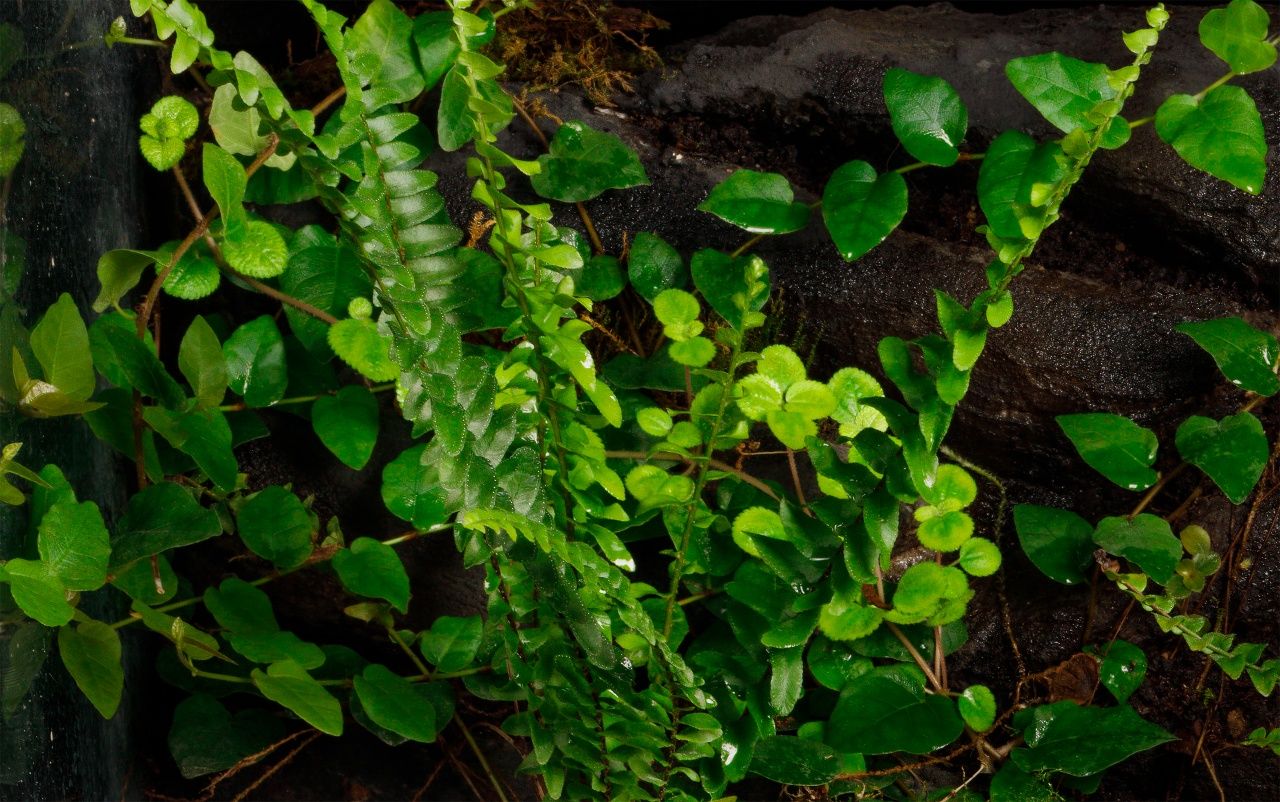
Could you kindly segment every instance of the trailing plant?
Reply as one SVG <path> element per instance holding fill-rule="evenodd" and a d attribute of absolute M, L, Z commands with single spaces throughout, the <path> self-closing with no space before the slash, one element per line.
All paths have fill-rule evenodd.
<path fill-rule="evenodd" d="M 335 60 L 341 85 L 311 109 L 296 108 L 253 56 L 219 49 L 202 13 L 188 0 L 130 0 L 157 38 L 139 41 L 117 20 L 108 43 L 164 43 L 175 75 L 195 68 L 213 90 L 206 140 L 197 109 L 178 95 L 161 98 L 139 122 L 142 157 L 172 175 L 197 222 L 183 241 L 102 255 L 92 324 L 64 294 L 27 333 L 13 301 L 21 249 L 5 246 L 0 398 L 31 417 L 78 416 L 135 467 L 136 490 L 118 517 L 78 498 L 58 467 L 22 468 L 13 443 L 0 461 L 0 501 L 25 501 L 7 476 L 30 484 L 30 548 L 0 566 L 25 658 L 5 683 L 5 713 L 20 704 L 52 640 L 70 675 L 104 717 L 116 714 L 124 684 L 120 632 L 144 627 L 172 643 L 158 670 L 192 695 L 175 710 L 168 742 L 185 777 L 220 772 L 281 742 L 292 720 L 334 736 L 355 721 L 391 745 L 463 736 L 499 799 L 509 795 L 456 705 L 457 692 L 514 706 L 502 726 L 524 746 L 522 766 L 553 799 L 715 799 L 752 773 L 787 785 L 826 786 L 830 796 L 901 795 L 892 783 L 913 768 L 975 756 L 994 800 L 1054 798 L 1059 781 L 1089 792 L 1109 767 L 1175 737 L 1127 704 L 1146 669 L 1145 654 L 1121 640 L 1105 646 L 1099 676 L 1115 704 L 1000 698 L 986 685 L 954 686 L 945 659 L 968 639 L 964 619 L 978 581 L 1001 570 L 999 519 L 982 536 L 970 509 L 987 474 L 943 445 L 989 336 L 1012 318 L 1015 281 L 1098 149 L 1120 149 L 1146 123 L 1188 163 L 1255 195 L 1262 190 L 1266 151 L 1257 107 L 1231 79 L 1275 62 L 1265 10 L 1248 0 L 1206 14 L 1200 38 L 1232 71 L 1199 93 L 1169 97 L 1152 120 L 1122 116 L 1170 15 L 1159 5 L 1123 40 L 1134 58 L 1118 69 L 1053 52 L 1011 60 L 1008 79 L 1063 135 L 1049 142 L 1006 131 L 983 153 L 964 150 L 968 110 L 947 81 L 897 68 L 886 72 L 883 90 L 892 130 L 914 162 L 883 173 L 859 159 L 836 169 L 816 205 L 800 203 L 784 175 L 737 170 L 697 207 L 755 236 L 731 253 L 705 248 L 685 257 L 653 231 L 637 234 L 624 259 L 607 253 L 582 203 L 649 182 L 641 159 L 618 137 L 573 120 L 560 124 L 541 155 L 513 152 L 498 137 L 524 110 L 499 81 L 504 71 L 485 51 L 501 18 L 521 4 L 474 10 L 468 0 L 410 18 L 388 0 L 376 0 L 352 23 L 315 0 L 302 0 Z M 994 256 L 975 299 L 935 293 L 939 332 L 879 342 L 880 371 L 895 393 L 860 366 L 816 377 L 791 346 L 767 341 L 771 270 L 750 248 L 763 237 L 799 232 L 817 215 L 843 259 L 855 261 L 890 235 L 907 212 L 906 172 L 981 160 L 976 191 Z M 1018 504 L 1012 515 L 1025 552 L 1051 579 L 1076 584 L 1095 553 L 1104 575 L 1234 679 L 1247 672 L 1261 695 L 1274 691 L 1280 661 L 1174 608 L 1221 566 L 1209 533 L 1194 524 L 1175 537 L 1166 521 L 1143 511 L 1175 472 L 1154 474 L 1155 435 L 1124 418 L 1096 413 L 1058 419 L 1084 460 L 1120 486 L 1148 493 L 1129 515 L 1090 523 L 1067 511 Z M 383 502 L 412 529 L 396 537 L 349 536 L 290 488 L 241 473 L 234 447 L 266 434 L 258 409 L 298 410 L 337 459 L 355 471 L 369 464 L 390 392 L 415 441 L 382 470 Z M 1252 398 L 1234 417 L 1188 419 L 1175 436 L 1178 451 L 1239 504 L 1250 494 L 1271 454 L 1252 410 L 1278 389 L 1276 338 L 1231 318 L 1182 326 Z M 395 547 L 450 532 L 466 565 L 484 568 L 487 614 L 405 628 L 413 586 Z M 346 614 L 395 648 L 383 655 L 310 642 L 280 626 L 269 589 L 278 578 L 301 570 L 332 572 L 349 594 Z M 281 302 L 285 319 L 195 316 L 167 361 L 154 313 L 163 296 L 190 303 L 234 286 Z M 219 537 L 255 558 L 200 590 L 178 578 L 171 553 Z M 480 217 L 465 234 L 450 218 L 430 165 L 436 149 L 462 151 Z M 613 335 L 595 314 L 630 285 L 661 332 L 657 349 Z M 792 486 L 754 477 L 733 463 L 749 439 L 767 435 L 781 444 Z M 291 230 L 265 216 L 265 205 L 318 202 L 333 222 Z M 21 156 L 21 119 L 0 104 L 0 176 Z M 80 597 L 107 589 L 130 608 L 117 622 L 88 616 Z M 564 204 L 577 204 L 587 236 L 559 223 Z M 198 173 L 212 205 L 202 207 L 186 173 Z M 619 352 L 601 366 L 597 328 Z M 1274 733 L 1257 731 L 1248 742 L 1274 748 Z M 224 704 L 234 690 L 251 695 L 253 705 Z M 136 308 L 124 298 L 146 284 Z"/>

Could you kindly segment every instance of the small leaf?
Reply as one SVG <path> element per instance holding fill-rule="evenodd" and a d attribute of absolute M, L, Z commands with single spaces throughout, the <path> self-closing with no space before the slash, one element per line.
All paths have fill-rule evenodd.
<path fill-rule="evenodd" d="M 963 543 L 959 549 L 958 565 L 971 576 L 982 577 L 993 575 L 999 568 L 1001 564 L 1001 555 L 997 546 L 990 540 L 979 537 L 973 537 Z"/>
<path fill-rule="evenodd" d="M 1013 750 L 1012 759 L 1018 767 L 1027 772 L 1058 771 L 1077 777 L 1093 775 L 1139 752 L 1177 739 L 1164 729 L 1144 720 L 1128 706 L 1111 707 L 1081 706 L 1073 701 L 1061 701 L 1032 709 L 1032 723 L 1023 731 L 1029 748 Z"/>
<path fill-rule="evenodd" d="M 1267 11 L 1254 0 L 1233 0 L 1224 8 L 1216 8 L 1206 12 L 1199 25 L 1199 36 L 1203 45 L 1228 64 L 1235 74 L 1244 74 L 1265 70 L 1276 62 L 1277 55 L 1276 45 L 1267 40 L 1269 20 Z"/>
<path fill-rule="evenodd" d="M 1276 365 L 1280 357 L 1280 345 L 1274 335 L 1257 329 L 1238 317 L 1227 317 L 1215 320 L 1182 323 L 1176 326 L 1176 330 L 1191 337 L 1200 347 L 1210 354 L 1222 373 L 1237 387 L 1267 396 L 1280 392 L 1280 378 L 1276 374 Z"/>
<path fill-rule="evenodd" d="M 884 240 L 899 225 L 906 213 L 908 204 L 907 187 L 901 175 L 892 172 L 878 175 L 873 167 L 864 161 L 851 161 L 836 169 L 824 187 L 822 213 L 826 227 L 842 257 L 849 262 L 859 258 Z"/>
<path fill-rule="evenodd" d="M 948 511 L 939 513 L 923 521 L 918 530 L 917 535 L 922 545 L 939 552 L 950 552 L 958 549 L 969 540 L 973 533 L 974 525 L 972 518 L 962 511 Z"/>
<path fill-rule="evenodd" d="M 793 190 L 785 177 L 775 173 L 766 173 L 749 170 L 737 170 L 724 181 L 716 185 L 706 199 L 696 208 L 715 215 L 725 221 L 753 233 L 770 234 L 782 234 L 799 230 L 807 224 L 810 209 L 804 204 L 795 202 Z"/>
<path fill-rule="evenodd" d="M 1106 517 L 1099 522 L 1093 536 L 1094 542 L 1108 552 L 1123 557 L 1136 565 L 1153 579 L 1163 585 L 1173 578 L 1177 564 L 1183 553 L 1181 543 L 1163 518 L 1143 513 L 1132 519 L 1124 517 Z"/>
<path fill-rule="evenodd" d="M 663 290 L 684 287 L 688 281 L 688 270 L 678 252 L 658 235 L 647 232 L 639 232 L 635 237 L 630 247 L 628 259 L 628 270 L 630 282 L 643 297 L 652 302 Z"/>
<path fill-rule="evenodd" d="M 320 397 L 313 405 L 311 417 L 313 427 L 321 442 L 345 464 L 355 470 L 360 470 L 366 465 L 373 452 L 379 429 L 379 410 L 377 399 L 364 387 L 353 385 L 342 388 L 336 395 Z"/>
<path fill-rule="evenodd" d="M 1267 147 L 1261 118 L 1254 102 L 1245 89 L 1225 84 L 1212 90 L 1200 100 L 1191 95 L 1181 94 L 1170 96 L 1157 110 L 1155 122 L 1157 134 L 1189 164 L 1254 195 L 1261 193 L 1265 176 Z"/>
<path fill-rule="evenodd" d="M 1145 653 L 1138 647 L 1124 640 L 1115 640 L 1111 644 L 1104 657 L 1099 671 L 1101 683 L 1109 690 L 1119 703 L 1124 704 L 1143 681 L 1147 668 L 1147 659 Z"/>
<path fill-rule="evenodd" d="M 1053 187 L 1064 177 L 1061 146 L 1056 143 L 1037 143 L 1033 138 L 1019 131 L 1006 131 L 993 141 L 981 166 L 978 183 L 979 202 L 993 234 L 1001 238 L 1017 242 L 1037 234 L 1042 226 L 1045 212 L 1043 199 L 1035 196 L 1037 187 Z"/>
<path fill-rule="evenodd" d="M 1056 420 L 1085 462 L 1114 483 L 1129 490 L 1138 491 L 1147 489 L 1157 480 L 1158 474 L 1150 467 L 1154 462 L 1159 442 L 1154 433 L 1124 417 L 1108 413 L 1086 413 L 1058 416 Z"/>
<path fill-rule="evenodd" d="M 323 733 L 340 736 L 344 728 L 341 704 L 300 666 L 292 661 L 283 661 L 269 665 L 267 673 L 255 668 L 250 675 L 253 683 L 263 695 L 288 709 Z"/>
<path fill-rule="evenodd" d="M 205 143 L 202 152 L 202 175 L 206 187 L 219 209 L 223 220 L 224 229 L 234 230 L 243 226 L 245 222 L 245 213 L 242 205 L 247 181 L 244 168 L 230 153 L 211 143 Z"/>
<path fill-rule="evenodd" d="M 372 321 L 348 318 L 330 326 L 328 334 L 328 342 L 338 356 L 345 362 L 370 380 L 380 382 L 392 381 L 399 377 L 400 369 L 390 357 L 389 338 L 383 336 Z"/>
<path fill-rule="evenodd" d="M 221 274 L 215 262 L 210 257 L 191 249 L 186 252 L 172 268 L 162 285 L 163 290 L 170 296 L 185 300 L 197 300 L 210 296 L 221 284 Z M 165 258 L 159 261 L 167 265 L 173 254 L 162 249 L 159 253 L 166 253 Z"/>
<path fill-rule="evenodd" d="M 263 407 L 272 405 L 283 397 L 288 381 L 283 338 L 272 317 L 264 315 L 237 328 L 222 346 L 227 369 L 230 389 L 243 397 L 246 404 L 252 407 Z"/>
<path fill-rule="evenodd" d="M 596 130 L 579 121 L 568 121 L 558 128 L 549 145 L 549 152 L 536 160 L 543 169 L 529 178 L 534 190 L 542 197 L 565 202 L 579 202 L 593 199 L 609 189 L 620 189 L 649 184 L 649 180 L 635 151 L 614 134 Z"/>
<path fill-rule="evenodd" d="M 925 622 L 932 626 L 937 626 L 958 620 L 964 615 L 964 606 L 973 595 L 965 575 L 959 569 L 926 561 L 911 566 L 903 575 L 894 593 L 892 600 L 894 607 L 886 617 L 898 623 L 910 623 Z"/>
<path fill-rule="evenodd" d="M 433 476 L 432 472 L 424 470 L 422 459 L 426 446 L 420 445 L 407 449 L 383 468 L 382 476 L 381 495 L 388 510 L 397 516 L 412 523 L 418 530 L 425 530 L 447 519 L 443 490 Z"/>
<path fill-rule="evenodd" d="M 894 132 L 909 154 L 923 162 L 945 167 L 955 163 L 960 155 L 957 148 L 965 136 L 968 125 L 967 109 L 954 89 L 943 79 L 919 74 L 898 68 L 892 68 L 886 72 L 883 81 L 884 96 Z"/>
<path fill-rule="evenodd" d="M 58 648 L 64 665 L 80 689 L 104 718 L 109 719 L 113 717 L 119 705 L 123 691 L 124 673 L 121 663 L 121 643 L 116 630 L 101 622 L 87 621 L 74 626 L 62 626 L 58 632 Z"/>
<path fill-rule="evenodd" d="M 251 220 L 233 236 L 227 236 L 223 242 L 223 255 L 230 266 L 243 275 L 258 279 L 274 278 L 285 272 L 288 262 L 288 248 L 278 231 L 269 223 L 259 220 Z"/>
<path fill-rule="evenodd" d="M 312 536 L 316 528 L 311 514 L 296 495 L 282 486 L 269 486 L 252 497 L 239 508 L 236 517 L 239 535 L 249 549 L 259 556 L 271 561 L 282 571 L 300 566 L 312 553 Z"/>
<path fill-rule="evenodd" d="M 440 616 L 433 623 L 430 629 L 423 633 L 420 646 L 423 656 L 441 672 L 456 672 L 469 667 L 476 656 L 483 638 L 483 620 L 478 616 L 459 617 L 449 616 Z"/>
<path fill-rule="evenodd" d="M 220 341 L 203 316 L 196 316 L 188 328 L 179 346 L 178 363 L 180 371 L 191 387 L 199 408 L 214 408 L 221 404 L 228 385 L 228 375 Z"/>
<path fill-rule="evenodd" d="M 14 107 L 6 103 L 0 103 L 0 178 L 9 176 L 16 167 L 21 158 L 25 145 L 23 138 L 26 131 L 26 126 L 21 116 Z M 0 27 L 0 32 L 11 30 L 11 26 Z M 0 59 L 7 59 L 10 55 L 6 52 Z"/>
<path fill-rule="evenodd" d="M 716 312 L 733 327 L 741 328 L 749 315 L 739 303 L 746 300 L 745 309 L 749 312 L 758 312 L 768 299 L 768 272 L 762 260 L 754 256 L 733 257 L 710 248 L 697 251 L 693 256 L 690 263 L 691 274 L 696 288 Z M 760 292 L 749 292 L 749 283 L 757 283 L 753 276 L 759 276 Z"/>
<path fill-rule="evenodd" d="M 979 733 L 987 731 L 993 726 L 996 714 L 996 701 L 990 689 L 983 685 L 971 685 L 962 693 L 957 702 L 959 713 L 969 727 Z"/>
<path fill-rule="evenodd" d="M 1175 439 L 1178 450 L 1184 459 L 1200 468 L 1217 484 L 1234 504 L 1241 504 L 1253 489 L 1266 466 L 1269 454 L 1267 438 L 1260 421 L 1249 412 L 1241 412 L 1218 421 L 1199 416 L 1191 416 L 1178 427 Z"/>
<path fill-rule="evenodd" d="M 374 723 L 410 740 L 426 743 L 434 742 L 439 733 L 434 707 L 429 699 L 412 683 L 379 664 L 367 665 L 362 674 L 354 678 L 354 689 L 364 711 Z"/>
<path fill-rule="evenodd" d="M 824 635 L 834 641 L 853 641 L 865 637 L 875 631 L 883 620 L 885 612 L 879 608 L 864 604 L 857 600 L 838 595 L 822 607 L 818 623 Z"/>
<path fill-rule="evenodd" d="M 362 537 L 356 539 L 348 549 L 339 550 L 333 557 L 333 565 L 345 588 L 353 594 L 386 600 L 403 613 L 407 612 L 410 593 L 409 579 L 400 558 L 391 547 L 371 538 Z"/>
<path fill-rule="evenodd" d="M 97 276 L 101 286 L 100 292 L 92 306 L 93 311 L 100 313 L 113 306 L 117 306 L 122 298 L 137 285 L 145 269 L 157 261 L 159 254 L 154 252 L 118 249 L 107 252 L 100 257 L 97 264 Z"/>
<path fill-rule="evenodd" d="M 759 740 L 755 745 L 749 770 L 753 773 L 778 783 L 797 786 L 819 786 L 831 782 L 841 772 L 841 761 L 833 749 L 820 741 L 793 736 L 769 735 Z"/>

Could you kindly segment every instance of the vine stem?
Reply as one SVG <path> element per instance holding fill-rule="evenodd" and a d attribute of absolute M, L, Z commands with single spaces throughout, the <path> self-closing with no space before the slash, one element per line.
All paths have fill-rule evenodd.
<path fill-rule="evenodd" d="M 286 398 L 272 404 L 271 407 L 312 402 L 321 398 L 336 395 L 338 390 L 324 393 Z M 253 408 L 242 402 L 232 404 L 222 405 L 217 408 L 223 412 L 230 412 L 241 411 Z M 372 393 L 381 393 L 394 390 L 397 385 L 393 382 L 371 386 L 368 390 Z"/>
<path fill-rule="evenodd" d="M 775 500 L 782 499 L 771 487 L 761 480 L 720 460 L 713 458 L 702 460 L 692 457 L 669 452 L 655 452 L 651 453 L 640 451 L 617 450 L 605 452 L 606 458 L 620 459 L 669 461 L 682 462 L 689 464 L 696 464 L 703 461 L 711 468 L 731 474 Z"/>

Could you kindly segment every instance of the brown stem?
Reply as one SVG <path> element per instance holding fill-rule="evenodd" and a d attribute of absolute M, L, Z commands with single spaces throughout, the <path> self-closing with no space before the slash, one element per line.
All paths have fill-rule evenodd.
<path fill-rule="evenodd" d="M 891 622 L 885 622 L 886 626 L 890 631 L 904 646 L 915 662 L 922 670 L 937 693 L 946 693 L 940 681 L 925 659 L 897 625 Z"/>
<path fill-rule="evenodd" d="M 346 91 L 346 87 L 338 87 L 310 109 L 313 115 L 317 117 L 345 95 Z"/>
<path fill-rule="evenodd" d="M 759 490 L 774 500 L 782 500 L 772 488 L 761 480 L 718 459 L 712 458 L 706 461 L 710 467 L 720 471 L 732 474 L 737 478 Z M 643 460 L 652 459 L 662 461 L 672 461 L 688 463 L 697 462 L 692 458 L 669 452 L 657 452 L 650 454 L 645 451 L 605 451 L 606 458 Z"/>
<path fill-rule="evenodd" d="M 594 226 L 593 221 L 582 202 L 576 202 L 575 206 L 585 228 L 595 254 L 600 254 L 605 252 L 602 242 Z M 549 150 L 549 142 L 546 136 L 541 130 L 536 121 L 529 113 L 523 103 L 512 95 L 513 106 L 541 143 L 544 149 Z"/>

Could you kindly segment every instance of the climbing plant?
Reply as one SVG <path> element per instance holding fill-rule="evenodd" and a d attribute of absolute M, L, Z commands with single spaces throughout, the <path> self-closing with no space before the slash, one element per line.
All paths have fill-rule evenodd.
<path fill-rule="evenodd" d="M 1146 125 L 1189 164 L 1256 196 L 1264 188 L 1266 147 L 1258 108 L 1233 77 L 1271 67 L 1277 56 L 1266 10 L 1247 0 L 1205 14 L 1200 38 L 1231 70 L 1204 90 L 1166 98 L 1153 119 L 1123 116 L 1170 15 L 1161 5 L 1122 38 L 1133 59 L 1117 68 L 1052 52 L 1009 61 L 1007 79 L 1062 135 L 1049 141 L 1008 130 L 983 153 L 967 148 L 968 110 L 946 79 L 891 68 L 882 85 L 891 128 L 913 162 L 885 172 L 857 159 L 835 169 L 816 204 L 800 203 L 784 175 L 736 170 L 697 207 L 753 235 L 738 250 L 680 253 L 654 232 L 640 232 L 621 253 L 608 253 L 583 203 L 649 182 L 641 159 L 622 139 L 575 120 L 560 122 L 541 156 L 509 152 L 498 137 L 519 116 L 539 125 L 507 88 L 486 44 L 517 1 L 476 9 L 466 0 L 411 18 L 388 0 L 376 0 L 352 22 L 314 0 L 301 0 L 334 58 L 340 85 L 312 108 L 298 108 L 250 53 L 220 50 L 202 12 L 188 0 L 130 0 L 156 38 L 131 37 L 124 19 L 112 24 L 107 44 L 165 46 L 174 75 L 196 70 L 213 94 L 205 113 L 179 95 L 162 96 L 138 122 L 141 157 L 172 176 L 197 223 L 182 241 L 103 254 L 91 323 L 65 293 L 27 331 L 13 294 L 22 273 L 22 242 L 5 228 L 0 291 L 0 399 L 31 418 L 78 417 L 134 467 L 134 491 L 117 517 L 79 498 L 59 467 L 23 468 L 17 442 L 0 459 L 0 502 L 28 507 L 30 547 L 0 565 L 11 651 L 3 710 L 15 710 L 51 650 L 103 717 L 117 713 L 125 682 L 120 631 L 141 627 L 170 642 L 158 671 L 191 695 L 174 710 L 167 740 L 185 777 L 224 771 L 304 726 L 329 735 L 364 726 L 390 745 L 462 737 L 500 799 L 509 795 L 456 703 L 458 693 L 512 705 L 502 728 L 521 744 L 522 768 L 553 799 L 717 799 L 753 773 L 785 785 L 825 786 L 830 796 L 902 795 L 893 782 L 915 767 L 974 756 L 990 783 L 941 790 L 945 798 L 1052 799 L 1063 784 L 1089 792 L 1110 766 L 1176 737 L 1127 704 L 1148 664 L 1142 651 L 1122 641 L 1104 644 L 1099 679 L 1111 697 L 1086 705 L 954 684 L 945 660 L 967 640 L 965 618 L 977 581 L 1001 571 L 1000 520 L 982 529 L 969 511 L 990 474 L 944 446 L 988 339 L 1013 316 L 1016 280 L 1098 149 L 1120 149 Z M 1145 494 L 1127 516 L 1016 505 L 1012 516 L 1023 550 L 1051 580 L 1083 583 L 1090 564 L 1196 651 L 1270 696 L 1280 675 L 1280 659 L 1175 608 L 1222 565 L 1211 532 L 1146 513 L 1155 494 L 1188 465 L 1204 471 L 1234 504 L 1248 499 L 1273 451 L 1254 409 L 1279 390 L 1277 339 L 1236 317 L 1180 325 L 1246 395 L 1239 412 L 1220 420 L 1192 415 L 1174 436 L 1183 467 L 1156 474 L 1157 436 L 1124 417 L 1096 412 L 1058 418 L 1083 460 L 1119 486 Z M 897 228 L 909 205 L 904 172 L 977 161 L 989 286 L 967 302 L 936 291 L 938 332 L 879 341 L 880 380 L 863 365 L 816 377 L 792 347 L 767 340 L 771 271 L 752 246 L 820 222 L 850 269 Z M 392 406 L 410 423 L 414 442 L 382 470 L 381 499 L 411 529 L 383 541 L 321 517 L 310 498 L 241 470 L 235 447 L 266 434 L 258 409 L 297 409 L 335 458 L 354 471 L 367 466 Z M 397 648 L 395 661 L 305 639 L 279 625 L 271 583 L 297 571 L 332 572 L 345 588 L 344 613 Z M 405 628 L 410 597 L 434 591 L 414 584 L 396 548 L 420 537 L 452 538 L 466 565 L 484 570 L 487 613 Z M 162 352 L 157 304 L 196 303 L 221 290 L 257 292 L 282 304 L 283 314 L 236 321 L 206 310 Z M 479 217 L 464 230 L 450 216 L 430 166 L 437 151 L 462 151 Z M 172 552 L 217 538 L 250 557 L 204 588 L 176 574 Z M 765 481 L 744 471 L 734 459 L 750 438 L 778 442 L 794 482 Z M 596 315 L 630 286 L 653 336 L 626 341 Z M 0 103 L 0 178 L 18 168 L 25 132 L 19 111 Z M 268 217 L 267 205 L 318 204 L 328 222 L 292 229 Z M 118 621 L 91 618 L 81 597 L 109 593 L 129 609 Z M 1275 749 L 1275 731 L 1257 730 L 1246 743 Z M 586 234 L 561 223 L 575 204 Z"/>

